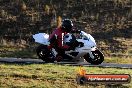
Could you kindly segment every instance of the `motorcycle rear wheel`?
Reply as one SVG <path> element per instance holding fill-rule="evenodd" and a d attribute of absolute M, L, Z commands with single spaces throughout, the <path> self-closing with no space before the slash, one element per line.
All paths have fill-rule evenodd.
<path fill-rule="evenodd" d="M 41 59 L 47 63 L 52 62 L 54 62 L 54 57 L 50 50 L 49 51 L 46 45 L 39 45 L 36 50 L 37 56 Z"/>
<path fill-rule="evenodd" d="M 92 51 L 92 53 L 95 58 L 93 59 L 91 58 L 89 54 L 84 55 L 84 59 L 88 62 L 94 65 L 98 65 L 102 63 L 104 60 L 104 56 L 102 52 L 98 50 L 94 50 L 96 51 Z"/>

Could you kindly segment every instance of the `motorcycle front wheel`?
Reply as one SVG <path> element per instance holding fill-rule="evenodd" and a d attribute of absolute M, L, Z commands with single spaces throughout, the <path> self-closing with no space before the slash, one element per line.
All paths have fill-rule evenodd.
<path fill-rule="evenodd" d="M 94 57 L 94 59 L 91 58 L 89 54 L 84 55 L 84 59 L 88 62 L 94 65 L 98 65 L 102 63 L 104 60 L 104 56 L 102 52 L 98 50 L 94 50 L 96 51 L 92 51 L 92 53 Z"/>
<path fill-rule="evenodd" d="M 50 50 L 49 51 L 46 45 L 39 45 L 36 50 L 37 56 L 41 59 L 47 63 L 50 62 L 54 62 L 54 57 Z"/>

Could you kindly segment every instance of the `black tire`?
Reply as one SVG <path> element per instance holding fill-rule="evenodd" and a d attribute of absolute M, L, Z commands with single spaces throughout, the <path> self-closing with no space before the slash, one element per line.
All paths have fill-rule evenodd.
<path fill-rule="evenodd" d="M 37 54 L 38 57 L 47 63 L 50 62 L 54 62 L 54 57 L 50 50 L 49 51 L 46 45 L 39 45 L 36 50 Z"/>
<path fill-rule="evenodd" d="M 85 77 L 83 76 L 77 76 L 76 80 L 77 84 L 81 85 L 85 85 L 87 81 Z"/>
<path fill-rule="evenodd" d="M 93 59 L 88 55 L 90 54 L 86 54 L 84 57 L 85 60 L 90 63 L 94 65 L 98 65 L 102 63 L 104 60 L 104 56 L 102 52 L 98 50 L 94 50 L 96 51 L 92 51 L 92 53 L 95 58 Z"/>

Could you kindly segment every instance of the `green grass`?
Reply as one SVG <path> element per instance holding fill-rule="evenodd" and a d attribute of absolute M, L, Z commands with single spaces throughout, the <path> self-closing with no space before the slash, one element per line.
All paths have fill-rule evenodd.
<path fill-rule="evenodd" d="M 128 88 L 132 87 L 132 83 L 128 84 L 118 85 L 112 85 L 98 84 L 94 85 L 94 84 L 83 85 L 79 85 L 77 84 L 75 79 L 77 74 L 77 71 L 79 67 L 75 66 L 68 66 L 53 64 L 0 64 L 0 88 L 96 88 L 94 87 L 99 88 Z M 88 74 L 130 74 L 132 77 L 132 70 L 130 69 L 124 69 L 108 68 L 90 67 L 84 67 L 86 70 Z"/>
<path fill-rule="evenodd" d="M 33 47 L 26 47 L 22 48 L 24 47 L 9 46 L 0 46 L 0 57 L 10 57 L 23 58 L 37 58 L 36 51 L 35 53 L 35 48 Z"/>
<path fill-rule="evenodd" d="M 131 57 L 125 58 L 127 57 L 120 57 L 122 58 L 118 57 L 105 57 L 104 62 L 107 63 L 113 63 L 126 64 L 132 64 L 132 58 Z"/>

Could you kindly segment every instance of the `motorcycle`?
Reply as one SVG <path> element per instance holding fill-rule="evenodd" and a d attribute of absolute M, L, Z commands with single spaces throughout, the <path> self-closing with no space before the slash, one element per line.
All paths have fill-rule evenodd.
<path fill-rule="evenodd" d="M 65 51 L 65 56 L 62 57 L 65 57 L 64 61 L 81 62 L 86 61 L 92 64 L 96 65 L 101 64 L 104 60 L 104 56 L 102 52 L 98 49 L 94 38 L 89 34 L 85 33 L 87 32 L 81 31 L 78 33 L 73 34 L 75 33 L 69 33 L 64 36 L 63 37 L 63 44 L 67 44 L 70 45 L 70 44 L 74 45 L 75 44 L 74 50 L 73 48 L 72 50 Z M 34 34 L 33 37 L 35 41 L 36 42 L 40 44 L 37 48 L 36 51 L 37 54 L 39 58 L 46 62 L 53 62 L 55 61 L 54 57 L 56 57 L 57 53 L 55 49 L 53 48 L 49 51 L 47 48 L 47 46 L 51 43 L 47 40 L 49 39 L 49 35 L 45 33 L 37 33 L 39 34 Z M 77 41 L 72 44 L 75 39 Z"/>

